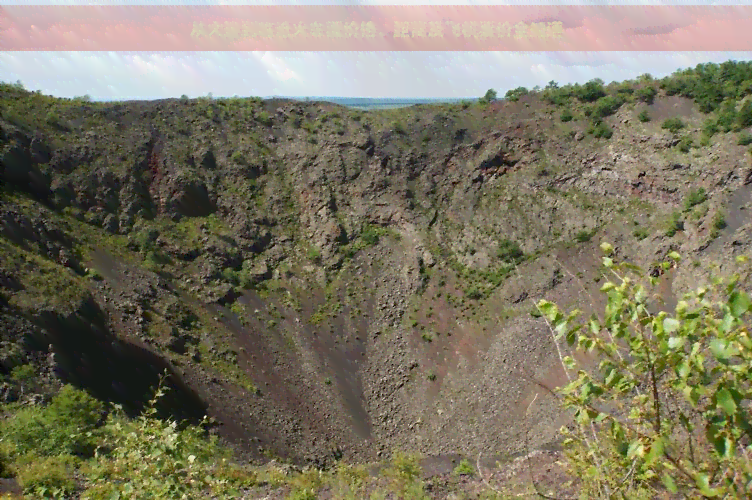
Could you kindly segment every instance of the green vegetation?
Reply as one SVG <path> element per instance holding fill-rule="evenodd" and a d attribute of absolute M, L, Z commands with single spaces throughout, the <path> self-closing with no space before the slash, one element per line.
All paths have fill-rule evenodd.
<path fill-rule="evenodd" d="M 679 150 L 683 153 L 688 153 L 694 145 L 694 141 L 692 137 L 687 135 L 682 137 L 679 142 L 677 146 Z"/>
<path fill-rule="evenodd" d="M 665 120 L 661 125 L 662 129 L 668 130 L 673 133 L 677 133 L 677 132 L 685 127 L 684 123 L 681 119 L 677 117 L 673 117 Z"/>
<path fill-rule="evenodd" d="M 748 132 L 744 132 L 740 134 L 739 134 L 737 142 L 738 145 L 746 146 L 752 144 L 752 135 Z"/>
<path fill-rule="evenodd" d="M 610 116 L 617 112 L 624 102 L 624 98 L 620 96 L 606 96 L 597 100 L 590 109 L 590 117 L 597 119 L 602 119 L 608 116 Z"/>
<path fill-rule="evenodd" d="M 574 116 L 571 111 L 572 110 L 566 109 L 561 113 L 560 118 L 562 122 L 568 122 L 573 120 Z"/>
<path fill-rule="evenodd" d="M 613 246 L 603 243 L 603 265 L 617 274 L 618 282 L 607 282 L 600 289 L 609 299 L 602 318 L 593 315 L 585 323 L 579 320 L 580 310 L 565 313 L 552 303 L 542 300 L 536 305 L 549 322 L 553 336 L 569 349 L 592 352 L 601 360 L 597 366 L 583 365 L 570 355 L 563 357 L 562 365 L 573 377 L 559 392 L 562 404 L 574 413 L 577 426 L 563 430 L 568 472 L 582 481 L 580 494 L 586 498 L 613 498 L 616 491 L 624 498 L 655 498 L 671 493 L 681 498 L 747 498 L 752 479 L 752 460 L 750 456 L 748 408 L 752 395 L 748 366 L 752 366 L 752 346 L 747 327 L 752 309 L 752 301 L 747 293 L 736 288 L 741 276 L 735 275 L 727 280 L 714 279 L 711 286 L 704 286 L 686 294 L 677 304 L 675 312 L 651 315 L 646 307 L 651 294 L 645 285 L 657 286 L 658 278 L 648 278 L 639 267 L 613 262 Z M 668 256 L 675 263 L 681 258 L 672 251 Z M 664 261 L 662 268 L 669 269 L 673 263 Z"/>
<path fill-rule="evenodd" d="M 647 110 L 643 110 L 638 114 L 638 118 L 640 122 L 645 123 L 650 122 L 651 118 Z"/>
<path fill-rule="evenodd" d="M 582 243 L 590 241 L 597 231 L 596 232 L 596 228 L 591 230 L 582 230 L 576 233 L 575 238 L 576 241 Z"/>
<path fill-rule="evenodd" d="M 682 231 L 684 228 L 684 222 L 682 221 L 680 212 L 676 211 L 672 213 L 668 223 L 665 234 L 669 237 L 673 237 L 678 231 Z"/>
<path fill-rule="evenodd" d="M 710 235 L 711 239 L 715 239 L 720 235 L 720 231 L 725 228 L 727 224 L 724 212 L 719 210 L 715 214 L 711 222 L 711 228 Z"/>
<path fill-rule="evenodd" d="M 705 189 L 701 187 L 702 188 L 693 189 L 688 192 L 685 198 L 684 203 L 684 210 L 687 211 L 698 205 L 707 201 L 708 197 Z"/>
<path fill-rule="evenodd" d="M 524 257 L 524 253 L 518 242 L 508 239 L 504 239 L 498 242 L 497 258 L 503 262 L 516 263 L 520 262 Z"/>
<path fill-rule="evenodd" d="M 467 476 L 474 476 L 476 472 L 475 468 L 472 465 L 467 459 L 463 459 L 457 466 L 454 470 L 453 473 L 458 476 L 466 475 Z"/>
<path fill-rule="evenodd" d="M 512 102 L 516 102 L 522 97 L 528 94 L 529 90 L 524 87 L 519 87 L 509 90 L 505 95 L 505 99 Z"/>
<path fill-rule="evenodd" d="M 597 138 L 611 139 L 613 132 L 612 130 L 605 122 L 599 121 L 594 123 L 589 127 L 587 132 Z"/>
<path fill-rule="evenodd" d="M 496 90 L 493 89 L 489 89 L 483 97 L 478 100 L 482 104 L 486 104 L 497 100 L 497 94 Z"/>
<path fill-rule="evenodd" d="M 648 104 L 652 104 L 657 94 L 657 90 L 652 86 L 645 86 L 636 90 L 635 95 L 639 100 Z"/>

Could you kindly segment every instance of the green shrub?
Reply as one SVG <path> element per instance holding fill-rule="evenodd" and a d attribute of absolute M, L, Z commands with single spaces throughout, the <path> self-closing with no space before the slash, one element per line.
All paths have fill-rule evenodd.
<path fill-rule="evenodd" d="M 690 190 L 685 198 L 684 207 L 685 210 L 689 210 L 695 206 L 700 204 L 704 202 L 708 199 L 705 189 L 701 187 L 702 188 L 694 189 Z"/>
<path fill-rule="evenodd" d="M 606 96 L 597 100 L 592 107 L 591 116 L 600 119 L 615 114 L 624 102 L 623 98 L 612 96 Z"/>
<path fill-rule="evenodd" d="M 596 138 L 600 138 L 609 139 L 612 137 L 613 133 L 612 129 L 604 122 L 600 121 L 590 125 L 588 133 L 592 135 Z"/>
<path fill-rule="evenodd" d="M 157 419 L 155 405 L 165 393 L 163 376 L 155 394 L 140 417 L 134 420 L 127 419 L 119 408 L 108 417 L 102 447 L 106 452 L 97 455 L 86 471 L 88 478 L 88 489 L 81 498 L 116 498 L 138 500 L 144 498 L 196 498 L 208 490 L 216 495 L 232 491 L 234 485 L 215 472 L 230 458 L 228 450 L 219 447 L 216 436 L 206 437 L 204 427 L 209 421 L 205 418 L 199 426 L 190 426 L 180 429 L 175 421 L 165 421 Z"/>
<path fill-rule="evenodd" d="M 672 237 L 679 231 L 684 230 L 684 223 L 681 218 L 681 214 L 678 212 L 674 212 L 669 220 L 666 231 L 665 236 Z"/>
<path fill-rule="evenodd" d="M 738 122 L 738 115 L 736 109 L 736 104 L 734 100 L 732 100 L 724 103 L 718 112 L 716 122 L 718 127 L 725 132 L 729 132 L 737 128 Z"/>
<path fill-rule="evenodd" d="M 506 99 L 512 102 L 516 102 L 523 96 L 529 93 L 528 89 L 524 87 L 519 87 L 509 90 L 505 95 L 505 99 Z"/>
<path fill-rule="evenodd" d="M 458 476 L 462 475 L 473 476 L 475 475 L 475 469 L 472 465 L 467 459 L 463 459 L 457 466 L 453 471 L 454 475 L 458 475 Z"/>
<path fill-rule="evenodd" d="M 703 129 L 703 134 L 709 137 L 713 136 L 720 131 L 720 127 L 719 127 L 717 119 L 711 118 L 707 118 L 703 123 L 702 131 Z"/>
<path fill-rule="evenodd" d="M 263 125 L 268 126 L 272 124 L 272 120 L 268 113 L 264 111 L 261 111 L 256 117 L 257 121 Z"/>
<path fill-rule="evenodd" d="M 649 313 L 648 305 L 660 278 L 648 277 L 639 267 L 613 262 L 613 246 L 603 243 L 603 264 L 619 276 L 618 282 L 608 282 L 600 288 L 608 299 L 604 314 L 581 321 L 577 310 L 567 313 L 543 299 L 537 304 L 550 323 L 553 336 L 580 352 L 593 352 L 598 364 L 582 364 L 572 356 L 565 356 L 561 364 L 571 375 L 570 382 L 558 391 L 563 407 L 574 414 L 575 426 L 562 429 L 567 471 L 580 481 L 580 495 L 584 498 L 613 498 L 612 491 L 624 498 L 707 498 L 747 498 L 752 480 L 752 461 L 749 456 L 749 405 L 752 400 L 752 389 L 746 367 L 752 365 L 752 345 L 748 328 L 752 303 L 748 293 L 739 289 L 740 275 L 725 280 L 713 279 L 712 285 L 702 286 L 684 296 L 677 304 L 674 312 Z M 675 251 L 667 256 L 675 262 L 681 259 Z M 665 261 L 660 267 L 668 270 L 673 264 Z"/>
<path fill-rule="evenodd" d="M 647 86 L 639 89 L 635 92 L 636 95 L 639 100 L 648 104 L 652 104 L 657 93 L 656 89 L 651 86 Z"/>
<path fill-rule="evenodd" d="M 594 102 L 606 96 L 606 94 L 602 80 L 598 79 L 594 79 L 581 86 L 575 86 L 575 94 L 578 99 L 583 102 Z"/>
<path fill-rule="evenodd" d="M 635 237 L 639 240 L 642 240 L 646 238 L 649 234 L 648 230 L 643 227 L 641 227 L 634 230 L 633 235 Z"/>
<path fill-rule="evenodd" d="M 12 419 L 5 420 L 0 425 L 0 432 L 12 445 L 16 454 L 20 455 L 32 452 L 47 456 L 66 454 L 78 454 L 89 457 L 94 451 L 97 435 L 94 428 L 103 416 L 104 405 L 83 391 L 66 384 L 46 407 L 26 407 L 18 410 Z"/>
<path fill-rule="evenodd" d="M 739 135 L 737 142 L 738 145 L 746 146 L 752 144 L 752 134 L 751 134 L 747 132 L 744 132 Z"/>
<path fill-rule="evenodd" d="M 683 136 L 680 140 L 678 146 L 677 146 L 680 151 L 684 153 L 688 153 L 694 145 L 693 137 L 689 136 Z"/>
<path fill-rule="evenodd" d="M 317 495 L 313 490 L 305 488 L 307 489 L 297 489 L 292 492 L 287 498 L 287 500 L 317 500 Z"/>
<path fill-rule="evenodd" d="M 367 225 L 360 235 L 360 237 L 364 244 L 368 246 L 372 246 L 376 245 L 379 241 L 381 236 L 385 233 L 385 230 L 376 226 L 371 225 Z"/>
<path fill-rule="evenodd" d="M 711 223 L 710 237 L 713 239 L 717 238 L 720 234 L 720 231 L 727 226 L 725 215 L 723 211 L 717 211 Z"/>
<path fill-rule="evenodd" d="M 737 128 L 745 128 L 752 127 L 752 101 L 748 100 L 744 102 L 737 115 Z"/>
<path fill-rule="evenodd" d="M 75 460 L 70 456 L 39 457 L 32 454 L 25 457 L 21 460 L 22 465 L 17 468 L 16 477 L 18 483 L 23 489 L 25 493 L 40 498 L 67 498 L 78 490 L 74 474 L 76 467 Z"/>
<path fill-rule="evenodd" d="M 508 239 L 504 239 L 498 242 L 497 258 L 502 261 L 512 263 L 518 262 L 524 258 L 524 253 L 518 242 Z"/>
<path fill-rule="evenodd" d="M 662 125 L 662 129 L 668 130 L 673 133 L 677 133 L 677 132 L 685 127 L 685 125 L 681 119 L 677 117 L 673 117 L 665 120 Z"/>
<path fill-rule="evenodd" d="M 562 122 L 568 122 L 573 120 L 574 116 L 570 110 L 566 109 L 561 113 L 560 118 Z"/>
<path fill-rule="evenodd" d="M 465 297 L 471 300 L 479 300 L 483 298 L 485 294 L 481 288 L 476 285 L 472 285 L 464 289 L 464 293 Z"/>
<path fill-rule="evenodd" d="M 651 119 L 647 110 L 643 110 L 638 114 L 638 118 L 640 122 L 645 123 L 651 121 Z"/>
<path fill-rule="evenodd" d="M 321 255 L 321 253 L 319 249 L 314 247 L 310 247 L 307 252 L 307 256 L 309 260 L 314 261 L 318 261 Z"/>
<path fill-rule="evenodd" d="M 595 233 L 595 230 L 582 230 L 575 234 L 575 240 L 582 243 L 587 242 L 591 240 Z"/>

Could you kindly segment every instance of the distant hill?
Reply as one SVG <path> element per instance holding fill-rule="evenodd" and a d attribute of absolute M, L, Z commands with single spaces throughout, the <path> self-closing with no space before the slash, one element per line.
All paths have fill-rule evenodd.
<path fill-rule="evenodd" d="M 455 103 L 465 101 L 477 101 L 477 97 L 469 98 L 363 98 L 341 97 L 316 96 L 302 97 L 279 96 L 272 96 L 271 98 L 281 98 L 292 99 L 302 101 L 314 101 L 329 102 L 345 106 L 361 109 L 387 109 L 405 107 L 420 104 L 451 103 Z"/>

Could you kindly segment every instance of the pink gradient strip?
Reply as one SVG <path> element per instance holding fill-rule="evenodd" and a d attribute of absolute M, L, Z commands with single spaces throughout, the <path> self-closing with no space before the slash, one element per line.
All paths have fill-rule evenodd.
<path fill-rule="evenodd" d="M 669 51 L 752 51 L 752 6 L 2 6 L 0 10 L 0 51 L 257 51 Z"/>

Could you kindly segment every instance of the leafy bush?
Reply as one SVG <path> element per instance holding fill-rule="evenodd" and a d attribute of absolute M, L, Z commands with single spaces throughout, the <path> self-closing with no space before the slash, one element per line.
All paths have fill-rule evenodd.
<path fill-rule="evenodd" d="M 717 119 L 709 118 L 704 121 L 702 129 L 705 136 L 711 137 L 720 131 L 720 127 L 719 127 Z"/>
<path fill-rule="evenodd" d="M 677 117 L 672 117 L 664 121 L 662 125 L 662 129 L 668 130 L 673 133 L 677 133 L 677 132 L 685 127 L 685 125 L 681 119 Z"/>
<path fill-rule="evenodd" d="M 452 472 L 456 475 L 464 475 L 471 476 L 475 475 L 475 469 L 472 465 L 467 459 L 463 459 Z"/>
<path fill-rule="evenodd" d="M 524 257 L 524 253 L 519 244 L 515 241 L 507 239 L 502 239 L 498 244 L 497 257 L 502 261 L 511 263 L 518 262 Z"/>
<path fill-rule="evenodd" d="M 694 141 L 692 137 L 690 136 L 685 136 L 680 139 L 678 146 L 678 148 L 681 152 L 685 153 L 688 153 L 694 145 Z"/>
<path fill-rule="evenodd" d="M 693 189 L 689 191 L 685 199 L 684 206 L 685 210 L 689 210 L 695 206 L 700 204 L 706 201 L 708 197 L 706 192 L 704 188 L 699 188 L 697 189 Z"/>
<path fill-rule="evenodd" d="M 66 384 L 45 408 L 33 406 L 19 409 L 12 419 L 4 420 L 0 425 L 0 433 L 11 443 L 14 454 L 19 455 L 32 452 L 45 456 L 51 456 L 63 454 L 77 454 L 88 457 L 93 454 L 97 436 L 96 427 L 103 415 L 104 405 L 82 390 Z"/>
<path fill-rule="evenodd" d="M 592 108 L 591 115 L 592 116 L 597 119 L 601 119 L 614 114 L 621 107 L 624 102 L 622 97 L 607 96 L 601 98 L 596 101 Z"/>
<path fill-rule="evenodd" d="M 597 121 L 588 128 L 588 133 L 592 135 L 596 138 L 600 138 L 609 139 L 612 137 L 613 133 L 612 129 L 604 122 L 600 121 Z"/>
<path fill-rule="evenodd" d="M 575 234 L 575 240 L 582 243 L 587 242 L 591 240 L 595 233 L 595 230 L 582 230 Z"/>
<path fill-rule="evenodd" d="M 317 500 L 317 496 L 315 492 L 310 489 L 304 488 L 306 489 L 297 489 L 292 492 L 287 498 L 287 500 Z"/>
<path fill-rule="evenodd" d="M 606 96 L 606 93 L 603 85 L 603 81 L 599 79 L 594 79 L 581 86 L 575 86 L 575 94 L 578 99 L 583 102 L 594 102 Z"/>
<path fill-rule="evenodd" d="M 657 93 L 656 89 L 651 86 L 647 86 L 639 89 L 635 92 L 635 94 L 639 100 L 648 104 L 652 104 Z"/>
<path fill-rule="evenodd" d="M 713 279 L 712 285 L 686 294 L 677 304 L 674 313 L 651 314 L 648 307 L 651 293 L 646 286 L 656 287 L 659 278 L 646 276 L 638 266 L 613 262 L 613 246 L 603 243 L 603 264 L 617 275 L 618 283 L 608 282 L 600 288 L 609 298 L 602 319 L 593 314 L 585 323 L 579 320 L 580 311 L 562 312 L 552 303 L 542 300 L 537 305 L 548 321 L 557 342 L 564 340 L 572 351 L 591 352 L 600 361 L 596 367 L 582 365 L 565 351 L 562 361 L 570 382 L 558 392 L 565 408 L 574 411 L 576 424 L 573 429 L 562 429 L 569 473 L 581 480 L 581 496 L 589 498 L 659 498 L 670 492 L 681 498 L 747 498 L 752 480 L 749 410 L 752 394 L 748 367 L 752 365 L 752 344 L 748 327 L 752 303 L 748 294 L 738 288 L 739 274 L 727 280 Z M 680 260 L 679 255 L 672 251 L 668 256 L 674 263 Z M 661 266 L 666 271 L 674 264 L 665 261 Z"/>
<path fill-rule="evenodd" d="M 638 118 L 640 122 L 645 123 L 651 121 L 651 119 L 647 110 L 643 110 L 638 114 Z"/>
<path fill-rule="evenodd" d="M 264 111 L 261 111 L 256 117 L 257 121 L 263 125 L 268 126 L 272 124 L 272 120 L 268 113 Z"/>
<path fill-rule="evenodd" d="M 721 234 L 719 232 L 727 226 L 725 215 L 723 211 L 717 211 L 711 223 L 710 237 L 713 239 L 717 238 Z"/>
<path fill-rule="evenodd" d="M 483 104 L 489 103 L 497 100 L 497 94 L 496 90 L 492 89 L 489 89 L 482 98 L 479 99 L 479 102 Z"/>
<path fill-rule="evenodd" d="M 724 103 L 717 114 L 716 122 L 718 127 L 725 132 L 729 132 L 736 129 L 738 124 L 738 115 L 736 109 L 736 102 L 732 100 Z"/>
<path fill-rule="evenodd" d="M 737 128 L 743 128 L 752 127 L 752 101 L 748 100 L 744 102 L 737 115 Z"/>
<path fill-rule="evenodd" d="M 674 212 L 671 216 L 668 223 L 665 235 L 672 238 L 678 231 L 684 230 L 684 223 L 681 218 L 681 214 L 678 212 Z"/>
<path fill-rule="evenodd" d="M 560 118 L 562 122 L 567 122 L 571 121 L 574 117 L 572 113 L 569 109 L 566 109 L 561 113 Z"/>
<path fill-rule="evenodd" d="M 529 93 L 528 89 L 524 87 L 519 87 L 509 90 L 505 95 L 505 99 L 506 99 L 512 102 L 515 102 L 519 100 L 519 98 Z"/>
<path fill-rule="evenodd" d="M 23 489 L 25 493 L 40 498 L 65 498 L 70 496 L 78 489 L 74 474 L 76 463 L 72 456 L 39 457 L 31 454 L 26 456 L 18 467 L 16 474 L 17 482 Z"/>
<path fill-rule="evenodd" d="M 165 393 L 163 379 L 141 417 L 129 421 L 118 407 L 108 418 L 101 447 L 104 452 L 98 454 L 93 462 L 86 468 L 89 489 L 82 495 L 82 499 L 115 498 L 138 500 L 144 498 L 194 498 L 202 492 L 209 490 L 216 494 L 233 488 L 232 484 L 214 475 L 217 465 L 225 463 L 230 456 L 228 451 L 219 447 L 216 436 L 205 437 L 204 427 L 209 421 L 204 419 L 199 426 L 189 426 L 181 430 L 175 421 L 164 421 L 156 418 L 155 404 Z"/>
<path fill-rule="evenodd" d="M 390 466 L 382 473 L 387 477 L 391 479 L 393 486 L 402 499 L 407 496 L 408 492 L 417 487 L 418 491 L 422 491 L 422 486 L 420 479 L 422 472 L 419 462 L 419 457 L 416 455 L 411 455 L 400 452 L 396 452 L 393 457 Z"/>
<path fill-rule="evenodd" d="M 749 132 L 744 132 L 739 135 L 737 142 L 738 145 L 746 146 L 752 144 L 752 134 L 748 133 Z"/>

